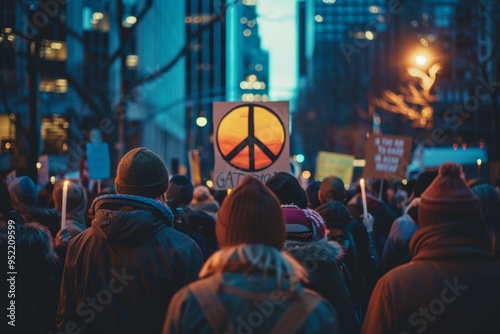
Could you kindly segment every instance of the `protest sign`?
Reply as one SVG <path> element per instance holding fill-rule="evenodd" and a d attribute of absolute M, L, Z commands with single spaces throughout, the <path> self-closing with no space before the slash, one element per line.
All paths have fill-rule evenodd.
<path fill-rule="evenodd" d="M 264 182 L 277 172 L 281 171 L 290 172 L 289 153 L 289 131 L 288 127 L 289 109 L 288 102 L 245 103 L 241 102 L 215 102 L 213 110 L 213 121 L 215 133 L 214 147 L 215 157 L 214 175 L 215 174 L 214 186 L 215 190 L 232 189 L 247 175 L 253 176 Z"/>

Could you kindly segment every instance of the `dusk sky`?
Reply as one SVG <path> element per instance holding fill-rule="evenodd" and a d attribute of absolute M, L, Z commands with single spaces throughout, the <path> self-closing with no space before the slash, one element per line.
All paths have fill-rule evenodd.
<path fill-rule="evenodd" d="M 258 0 L 257 11 L 259 15 L 259 29 L 262 40 L 262 47 L 270 52 L 270 96 L 272 101 L 290 100 L 296 87 L 296 77 L 297 73 L 296 64 L 296 40 L 297 36 L 296 27 L 296 0 Z"/>

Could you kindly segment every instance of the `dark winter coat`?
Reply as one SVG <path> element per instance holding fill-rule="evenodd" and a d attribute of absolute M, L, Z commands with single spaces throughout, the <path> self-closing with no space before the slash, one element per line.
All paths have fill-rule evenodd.
<path fill-rule="evenodd" d="M 389 233 L 393 221 L 397 218 L 397 214 L 391 210 L 388 206 L 377 198 L 367 194 L 367 210 L 375 219 L 373 230 L 379 257 L 382 255 L 384 245 Z M 348 202 L 347 206 L 352 215 L 361 222 L 360 216 L 361 217 L 363 213 L 362 199 L 359 193 Z"/>
<path fill-rule="evenodd" d="M 83 333 L 160 333 L 169 301 L 175 292 L 185 285 L 195 280 L 202 264 L 202 254 L 192 239 L 172 228 L 173 213 L 165 205 L 152 199 L 128 195 L 105 195 L 96 199 L 93 204 L 95 215 L 92 226 L 71 240 L 68 247 L 58 309 L 58 331 L 77 331 L 81 329 Z"/>
<path fill-rule="evenodd" d="M 399 265 L 409 262 L 411 258 L 409 247 L 410 241 L 412 237 L 418 228 L 416 220 L 417 219 L 418 205 L 420 202 L 420 198 L 415 198 L 406 209 L 404 215 L 396 219 L 393 223 L 384 247 L 381 260 L 382 270 L 386 272 Z"/>
<path fill-rule="evenodd" d="M 360 328 L 360 324 L 350 300 L 348 291 L 338 267 L 337 262 L 341 260 L 343 253 L 341 246 L 337 243 L 333 241 L 321 241 L 305 243 L 290 241 L 286 241 L 284 249 L 298 261 L 308 270 L 309 276 L 309 282 L 304 284 L 305 287 L 317 292 L 333 305 L 337 313 L 339 320 L 339 328 L 341 333 L 358 333 Z"/>
<path fill-rule="evenodd" d="M 412 238 L 410 248 L 413 258 L 411 262 L 393 269 L 380 279 L 374 290 L 362 329 L 362 333 L 442 333 L 500 333 L 500 265 L 494 262 L 491 253 L 491 241 L 486 229 L 466 222 L 445 222 L 420 228 Z"/>
<path fill-rule="evenodd" d="M 345 255 L 342 260 L 349 270 L 353 278 L 353 282 L 346 281 L 348 287 L 351 291 L 351 300 L 366 307 L 372 290 L 378 278 L 375 263 L 371 257 L 369 246 L 369 240 L 366 228 L 363 224 L 355 220 L 345 205 L 338 201 L 333 201 L 323 204 L 315 210 L 322 216 L 325 221 L 326 227 L 331 233 L 335 230 L 340 231 L 346 227 L 350 222 L 355 221 L 354 227 L 351 229 L 355 244 L 355 247 L 350 247 L 357 249 L 355 250 L 348 248 Z"/>
<path fill-rule="evenodd" d="M 0 241 L 6 272 L 13 272 L 17 274 L 7 274 L 5 279 L 10 279 L 10 281 L 3 281 L 1 285 L 5 294 L 2 298 L 9 304 L 4 304 L 6 308 L 10 306 L 11 301 L 14 301 L 14 318 L 4 317 L 2 327 L 8 329 L 2 333 L 48 333 L 55 330 L 55 320 L 59 283 L 56 278 L 56 266 L 63 266 L 59 261 L 53 247 L 53 240 L 47 228 L 37 223 L 26 223 L 16 214 L 5 216 L 0 225 Z M 6 324 L 14 319 L 15 327 Z M 9 264 L 7 255 L 13 261 Z M 12 314 L 9 309 L 7 315 Z"/>
<path fill-rule="evenodd" d="M 21 203 L 16 203 L 16 210 L 18 210 L 24 214 L 28 217 L 30 221 L 35 221 L 44 226 L 48 228 L 52 237 L 55 238 L 60 229 L 61 225 L 61 213 L 57 209 L 53 208 L 41 208 L 33 206 L 28 206 Z"/>

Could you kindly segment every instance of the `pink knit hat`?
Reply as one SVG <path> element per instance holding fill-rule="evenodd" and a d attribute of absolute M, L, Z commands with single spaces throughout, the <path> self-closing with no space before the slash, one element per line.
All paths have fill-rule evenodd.
<path fill-rule="evenodd" d="M 293 205 L 288 206 L 282 206 L 282 211 L 286 229 L 287 240 L 306 242 L 311 242 L 325 239 L 325 233 L 326 229 L 324 220 L 316 211 L 309 209 L 302 209 Z"/>

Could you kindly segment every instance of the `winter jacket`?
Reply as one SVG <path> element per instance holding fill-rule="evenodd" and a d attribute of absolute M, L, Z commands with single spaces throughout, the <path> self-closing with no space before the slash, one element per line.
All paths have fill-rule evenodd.
<path fill-rule="evenodd" d="M 362 329 L 362 333 L 472 333 L 500 333 L 500 265 L 494 262 L 491 253 L 491 243 L 486 229 L 466 222 L 443 222 L 420 228 L 413 237 L 410 243 L 410 248 L 413 258 L 411 262 L 393 269 L 379 280 L 373 293 Z"/>
<path fill-rule="evenodd" d="M 105 195 L 96 199 L 93 203 L 95 218 L 92 222 L 92 226 L 71 240 L 68 247 L 58 309 L 58 330 L 88 333 L 160 333 L 169 301 L 177 290 L 196 279 L 202 264 L 202 253 L 192 239 L 172 228 L 173 213 L 165 205 L 152 199 L 129 195 Z"/>
<path fill-rule="evenodd" d="M 271 333 L 283 315 L 295 304 L 299 293 L 307 294 L 309 298 L 314 298 L 318 303 L 295 333 L 339 333 L 337 319 L 334 308 L 325 300 L 315 293 L 300 286 L 292 291 L 287 285 L 279 286 L 275 277 L 271 274 L 266 274 L 250 267 L 239 268 L 237 264 L 233 264 L 234 271 L 227 271 L 223 273 L 214 273 L 203 278 L 182 289 L 172 298 L 165 321 L 163 334 L 189 333 L 203 334 L 214 333 L 204 313 L 206 311 L 221 311 L 215 313 L 216 323 L 225 322 L 224 332 L 233 333 L 228 327 L 233 326 L 235 333 Z M 212 307 L 201 308 L 197 298 L 192 291 L 197 291 L 198 295 L 200 291 L 214 291 L 216 300 L 211 303 Z M 222 303 L 221 310 L 213 305 Z M 253 273 L 243 273 L 251 269 Z"/>
<path fill-rule="evenodd" d="M 341 260 L 343 254 L 343 250 L 339 244 L 333 241 L 321 241 L 305 243 L 290 241 L 285 242 L 284 249 L 304 266 L 308 270 L 309 276 L 309 282 L 304 284 L 305 287 L 318 293 L 331 303 L 334 307 L 337 313 L 339 321 L 339 328 L 341 333 L 358 333 L 360 329 L 360 323 L 355 313 L 349 297 L 348 291 L 338 267 L 337 261 Z"/>
<path fill-rule="evenodd" d="M 363 224 L 355 220 L 345 205 L 338 201 L 330 201 L 315 209 L 325 220 L 326 228 L 330 230 L 331 235 L 334 230 L 341 231 L 349 224 L 354 221 L 354 226 L 351 230 L 354 241 L 355 247 L 351 247 L 350 243 L 342 260 L 352 276 L 352 283 L 346 276 L 346 282 L 348 287 L 351 291 L 351 300 L 357 304 L 367 307 L 371 292 L 378 278 L 378 274 L 376 270 L 375 263 L 372 259 L 369 248 L 369 240 L 366 228 Z"/>
<path fill-rule="evenodd" d="M 396 219 L 393 223 L 384 247 L 382 255 L 382 270 L 386 272 L 399 265 L 409 262 L 411 258 L 409 247 L 410 241 L 413 235 L 417 230 L 418 228 L 416 220 L 417 218 L 418 206 L 420 202 L 420 198 L 415 198 L 406 209 L 404 215 Z"/>
<path fill-rule="evenodd" d="M 21 217 L 13 213 L 4 217 L 0 224 L 0 245 L 5 263 L 5 272 L 15 272 L 7 275 L 1 285 L 5 294 L 3 298 L 7 303 L 5 307 L 11 307 L 10 302 L 14 301 L 13 311 L 7 310 L 7 317 L 4 317 L 2 327 L 6 330 L 1 333 L 47 333 L 55 331 L 55 321 L 59 283 L 56 278 L 56 266 L 62 266 L 53 248 L 53 241 L 47 228 L 37 223 L 25 223 Z M 7 262 L 8 256 L 12 262 Z"/>
<path fill-rule="evenodd" d="M 387 238 L 392 224 L 397 217 L 396 213 L 391 210 L 388 206 L 377 198 L 367 194 L 367 210 L 375 218 L 374 229 L 374 234 L 379 257 L 382 255 L 384 245 Z M 363 213 L 362 200 L 359 193 L 348 202 L 347 206 L 352 215 L 361 222 L 360 218 Z"/>
<path fill-rule="evenodd" d="M 28 217 L 30 221 L 35 221 L 40 224 L 48 228 L 50 233 L 53 238 L 56 236 L 60 229 L 61 225 L 61 214 L 57 209 L 53 208 L 52 209 L 46 208 L 41 208 L 33 206 L 28 206 L 21 203 L 16 203 L 15 209 L 24 214 Z"/>

